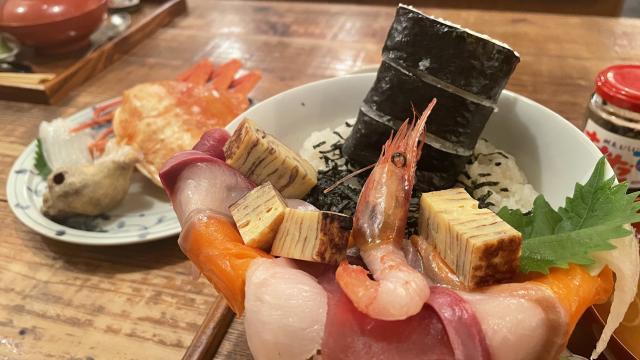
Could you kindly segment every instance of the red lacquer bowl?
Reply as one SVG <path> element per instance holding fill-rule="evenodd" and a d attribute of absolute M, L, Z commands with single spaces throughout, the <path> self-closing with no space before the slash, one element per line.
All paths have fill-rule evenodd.
<path fill-rule="evenodd" d="M 31 47 L 43 53 L 63 53 L 76 50 L 89 45 L 89 37 L 100 25 L 106 14 L 108 0 L 0 0 L 0 32 L 7 32 L 19 40 L 23 45 Z"/>

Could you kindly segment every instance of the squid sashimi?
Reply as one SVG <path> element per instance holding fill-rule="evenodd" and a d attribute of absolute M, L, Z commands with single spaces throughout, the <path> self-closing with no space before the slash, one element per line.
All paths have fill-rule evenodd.
<path fill-rule="evenodd" d="M 421 138 L 424 134 L 426 121 L 436 102 L 435 98 L 424 112 L 416 124 L 405 122 L 396 135 L 387 141 L 380 158 L 366 182 L 360 195 L 354 216 L 351 238 L 360 250 L 360 255 L 376 280 L 370 280 L 366 271 L 362 267 L 350 265 L 346 262 L 342 263 L 336 273 L 337 281 L 356 307 L 364 313 L 374 318 L 384 320 L 400 320 L 416 314 L 422 309 L 429 296 L 429 287 L 424 277 L 408 264 L 401 249 L 407 221 L 409 204 L 415 180 L 416 163 L 421 153 L 422 143 Z"/>
<path fill-rule="evenodd" d="M 307 359 L 314 355 L 320 347 L 324 332 L 327 309 L 327 294 L 314 277 L 303 271 L 296 268 L 295 264 L 289 259 L 280 258 L 275 260 L 263 259 L 252 261 L 246 276 L 246 295 L 245 304 L 246 310 L 244 322 L 248 344 L 255 359 L 259 360 L 286 359 Z"/>
<path fill-rule="evenodd" d="M 623 320 L 627 310 L 636 297 L 638 282 L 640 275 L 640 253 L 638 240 L 633 232 L 628 236 L 612 240 L 617 249 L 595 253 L 593 258 L 601 264 L 606 264 L 615 274 L 616 279 L 612 303 L 607 320 L 606 325 L 591 356 L 592 359 L 597 358 L 604 350 L 608 342 L 614 331 L 620 324 Z"/>

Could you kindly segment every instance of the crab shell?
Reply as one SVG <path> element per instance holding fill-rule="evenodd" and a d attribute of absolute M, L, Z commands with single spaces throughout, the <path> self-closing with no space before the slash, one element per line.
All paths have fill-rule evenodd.
<path fill-rule="evenodd" d="M 205 131 L 218 127 L 224 127 L 247 107 L 248 103 L 245 95 L 225 91 L 221 92 L 214 90 L 210 87 L 181 81 L 161 81 L 140 84 L 124 92 L 120 107 L 116 110 L 113 122 L 114 133 L 118 143 L 130 145 L 143 154 L 143 160 L 137 165 L 137 169 L 157 185 L 162 187 L 158 174 L 163 165 L 173 154 L 190 149 L 195 145 Z"/>

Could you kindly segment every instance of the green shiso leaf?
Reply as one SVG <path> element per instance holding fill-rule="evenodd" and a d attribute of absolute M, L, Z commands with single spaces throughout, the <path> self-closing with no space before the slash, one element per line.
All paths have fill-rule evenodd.
<path fill-rule="evenodd" d="M 640 203 L 634 202 L 639 193 L 627 194 L 628 183 L 615 184 L 614 178 L 605 178 L 605 160 L 603 156 L 598 162 L 589 180 L 584 184 L 576 184 L 573 197 L 566 197 L 565 206 L 555 211 L 541 195 L 536 198 L 531 212 L 524 215 L 521 211 L 503 208 L 498 212 L 498 216 L 524 235 L 520 263 L 520 272 L 534 272 L 548 273 L 550 268 L 555 267 L 565 268 L 570 264 L 588 265 L 594 263 L 591 252 L 615 249 L 610 240 L 630 235 L 630 231 L 624 225 L 640 221 Z"/>
<path fill-rule="evenodd" d="M 45 180 L 52 171 L 47 162 L 44 156 L 42 147 L 42 143 L 40 139 L 36 139 L 36 150 L 34 162 L 34 166 L 39 175 Z"/>

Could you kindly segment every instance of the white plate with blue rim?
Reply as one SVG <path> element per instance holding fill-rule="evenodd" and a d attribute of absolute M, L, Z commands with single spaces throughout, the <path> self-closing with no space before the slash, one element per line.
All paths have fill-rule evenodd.
<path fill-rule="evenodd" d="M 71 243 L 96 246 L 132 244 L 151 241 L 179 234 L 180 225 L 170 203 L 163 190 L 155 185 L 138 172 L 134 172 L 128 194 L 122 203 L 114 209 L 99 216 L 91 217 L 73 217 L 61 224 L 46 218 L 40 211 L 47 184 L 46 180 L 39 175 L 34 165 L 37 144 L 35 140 L 25 150 L 15 162 L 8 176 L 6 191 L 10 208 L 19 220 L 34 231 L 49 238 Z M 93 114 L 93 108 L 87 108 L 70 116 L 70 121 L 78 124 L 90 119 Z"/>

